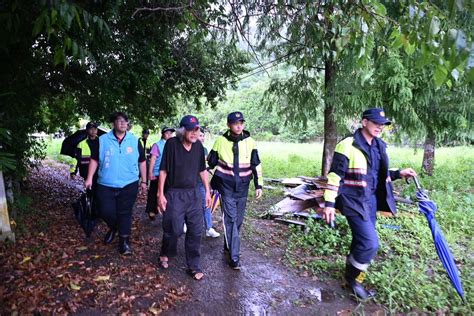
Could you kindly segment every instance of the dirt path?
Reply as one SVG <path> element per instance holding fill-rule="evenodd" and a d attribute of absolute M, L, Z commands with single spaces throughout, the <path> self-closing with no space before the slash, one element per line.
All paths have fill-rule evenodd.
<path fill-rule="evenodd" d="M 16 245 L 0 245 L 0 280 L 4 286 L 0 285 L 0 314 L 16 312 L 73 313 L 86 315 L 118 312 L 179 315 L 231 314 L 284 314 L 313 315 L 317 314 L 344 315 L 361 308 L 350 300 L 337 282 L 333 280 L 322 282 L 308 276 L 301 276 L 297 270 L 287 267 L 282 263 L 285 228 L 265 220 L 246 219 L 242 252 L 242 271 L 231 270 L 227 265 L 223 251 L 223 237 L 213 239 L 202 237 L 202 267 L 206 278 L 201 281 L 195 281 L 185 274 L 184 247 L 183 242 L 184 238 L 180 238 L 177 258 L 173 259 L 168 270 L 158 270 L 157 261 L 161 239 L 161 220 L 150 222 L 144 213 L 144 198 L 139 199 L 134 213 L 133 238 L 134 257 L 122 258 L 117 254 L 116 245 L 102 245 L 101 239 L 107 228 L 100 223 L 91 239 L 85 239 L 82 232 L 72 217 L 70 203 L 80 183 L 67 179 L 67 170 L 55 163 L 34 173 L 34 178 L 29 185 L 30 194 L 34 196 L 34 205 L 41 211 L 30 218 L 26 226 L 28 230 Z M 216 229 L 222 233 L 219 215 L 214 217 Z M 365 313 L 378 310 L 374 305 L 365 306 Z"/>

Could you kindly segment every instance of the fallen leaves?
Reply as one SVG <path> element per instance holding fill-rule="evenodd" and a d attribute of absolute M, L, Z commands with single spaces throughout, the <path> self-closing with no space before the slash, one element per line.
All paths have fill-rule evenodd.
<path fill-rule="evenodd" d="M 186 292 L 182 290 L 170 289 L 166 279 L 157 273 L 156 258 L 158 254 L 157 239 L 152 242 L 145 242 L 140 221 L 135 217 L 133 224 L 133 236 L 134 256 L 125 260 L 121 259 L 117 252 L 116 245 L 105 245 L 101 243 L 102 234 L 107 230 L 101 222 L 90 239 L 86 239 L 82 230 L 74 219 L 71 204 L 79 195 L 80 183 L 72 183 L 68 178 L 68 169 L 63 166 L 58 167 L 55 163 L 32 170 L 27 182 L 27 192 L 33 199 L 34 210 L 29 210 L 22 220 L 17 220 L 17 228 L 22 230 L 15 244 L 0 243 L 0 314 L 62 314 L 71 313 L 94 314 L 122 313 L 127 314 L 159 314 L 186 296 Z M 142 204 L 146 200 L 139 200 Z"/>

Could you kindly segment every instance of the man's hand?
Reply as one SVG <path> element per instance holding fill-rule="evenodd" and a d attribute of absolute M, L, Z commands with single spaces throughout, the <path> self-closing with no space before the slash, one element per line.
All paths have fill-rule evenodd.
<path fill-rule="evenodd" d="M 417 173 L 411 168 L 407 168 L 400 171 L 400 176 L 403 178 L 409 178 L 417 176 Z"/>
<path fill-rule="evenodd" d="M 91 189 L 92 187 L 92 179 L 91 179 L 88 177 L 85 182 L 85 188 L 87 189 Z"/>
<path fill-rule="evenodd" d="M 206 191 L 206 198 L 205 196 L 206 202 L 206 208 L 210 208 L 212 203 L 212 199 L 210 194 L 209 191 Z"/>
<path fill-rule="evenodd" d="M 158 195 L 158 211 L 161 215 L 162 214 L 166 211 L 167 201 L 164 195 Z"/>
<path fill-rule="evenodd" d="M 141 181 L 140 183 L 139 194 L 146 194 L 147 192 L 147 184 L 145 182 Z"/>
<path fill-rule="evenodd" d="M 255 194 L 256 198 L 259 199 L 262 195 L 262 189 L 256 189 Z"/>
<path fill-rule="evenodd" d="M 333 220 L 334 222 L 335 216 L 335 208 L 331 207 L 325 207 L 323 211 L 323 218 L 329 225 Z"/>

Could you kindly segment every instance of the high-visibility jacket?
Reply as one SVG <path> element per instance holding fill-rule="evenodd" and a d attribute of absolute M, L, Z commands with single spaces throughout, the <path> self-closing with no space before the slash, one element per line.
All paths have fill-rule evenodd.
<path fill-rule="evenodd" d="M 77 145 L 76 150 L 76 164 L 74 169 L 70 169 L 72 174 L 76 174 L 78 170 L 81 177 L 85 179 L 87 178 L 89 165 L 91 156 L 91 142 L 98 142 L 98 138 L 93 140 L 86 138 Z"/>
<path fill-rule="evenodd" d="M 144 151 L 145 156 L 148 161 L 150 157 L 151 148 L 153 143 L 147 140 L 149 139 L 144 140 L 144 139 L 140 137 L 139 140 L 139 141 L 141 144 Z"/>
<path fill-rule="evenodd" d="M 237 137 L 233 137 L 228 129 L 228 131 L 216 139 L 214 146 L 208 156 L 209 169 L 216 169 L 211 182 L 213 187 L 218 189 L 224 195 L 238 196 L 247 196 L 250 182 L 253 177 L 255 189 L 261 189 L 263 185 L 262 169 L 255 141 L 250 137 L 250 133 L 245 131 Z"/>
<path fill-rule="evenodd" d="M 374 193 L 369 191 L 368 181 L 370 164 L 369 153 L 367 153 L 362 145 L 363 137 L 359 129 L 352 137 L 347 137 L 337 144 L 328 178 L 328 183 L 327 188 L 324 193 L 325 205 L 328 207 L 334 207 L 338 209 L 346 216 L 360 215 L 367 220 L 370 214 L 370 198 Z M 400 174 L 399 170 L 389 170 L 389 161 L 386 149 L 386 143 L 378 138 L 373 138 L 379 149 L 381 158 L 378 176 L 378 184 L 375 193 L 377 200 L 377 210 L 390 211 L 394 214 L 397 212 L 394 198 L 392 180 L 400 179 Z"/>

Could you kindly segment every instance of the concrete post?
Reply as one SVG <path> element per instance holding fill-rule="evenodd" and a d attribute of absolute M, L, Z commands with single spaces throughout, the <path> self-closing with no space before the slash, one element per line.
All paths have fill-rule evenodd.
<path fill-rule="evenodd" d="M 9 217 L 8 212 L 6 196 L 3 175 L 2 171 L 0 171 L 0 240 L 4 240 L 8 239 L 14 242 L 15 240 L 15 235 L 11 230 Z"/>

